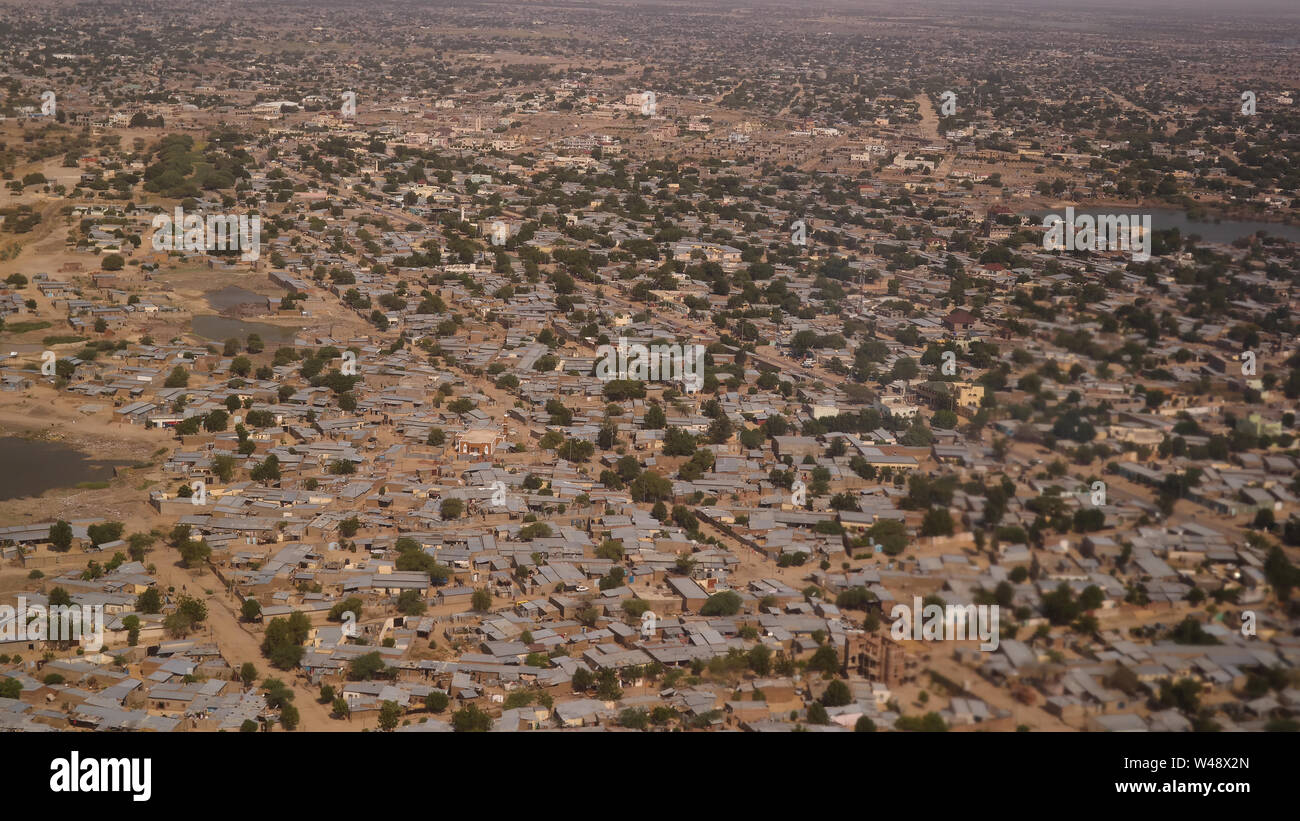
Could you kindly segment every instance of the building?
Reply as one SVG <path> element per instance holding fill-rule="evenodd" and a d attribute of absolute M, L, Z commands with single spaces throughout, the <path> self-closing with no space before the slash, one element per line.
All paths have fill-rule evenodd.
<path fill-rule="evenodd" d="M 844 655 L 844 669 L 846 673 L 854 671 L 869 680 L 882 682 L 892 689 L 905 682 L 915 679 L 918 666 L 917 660 L 906 653 L 901 645 L 883 632 L 853 631 L 845 634 Z"/>
<path fill-rule="evenodd" d="M 491 458 L 499 447 L 505 443 L 506 439 L 500 432 L 489 429 L 473 429 L 457 434 L 455 442 L 455 452 L 459 455 L 470 455 L 485 458 Z"/>

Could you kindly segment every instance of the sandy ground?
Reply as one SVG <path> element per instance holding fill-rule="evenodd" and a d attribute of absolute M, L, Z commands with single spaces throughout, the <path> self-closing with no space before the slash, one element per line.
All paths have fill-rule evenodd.
<path fill-rule="evenodd" d="M 76 448 L 96 459 L 130 462 L 104 489 L 51 489 L 39 496 L 0 501 L 0 526 L 62 518 L 106 517 L 123 521 L 131 528 L 141 519 L 153 519 L 153 509 L 147 504 L 147 488 L 162 480 L 160 449 L 174 445 L 174 438 L 167 432 L 112 422 L 111 403 L 99 401 L 106 409 L 90 415 L 79 413 L 68 399 L 86 405 L 85 396 L 55 396 L 52 387 L 39 386 L 23 394 L 0 396 L 0 436 L 23 436 L 61 442 Z"/>

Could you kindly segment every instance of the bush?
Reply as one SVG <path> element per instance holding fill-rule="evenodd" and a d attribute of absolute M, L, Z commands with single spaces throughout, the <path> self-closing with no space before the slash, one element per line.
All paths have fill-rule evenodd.
<path fill-rule="evenodd" d="M 706 616 L 727 616 L 734 615 L 740 611 L 743 603 L 739 595 L 732 591 L 725 591 L 711 595 L 700 610 L 700 614 Z"/>

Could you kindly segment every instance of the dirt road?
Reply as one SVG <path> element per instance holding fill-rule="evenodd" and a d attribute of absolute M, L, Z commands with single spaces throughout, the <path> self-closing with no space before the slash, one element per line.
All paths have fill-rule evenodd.
<path fill-rule="evenodd" d="M 181 567 L 179 552 L 166 545 L 156 547 L 146 558 L 157 567 L 157 577 L 161 587 L 174 587 L 175 591 L 203 599 L 209 611 L 204 630 L 193 637 L 216 642 L 224 658 L 237 670 L 246 662 L 252 662 L 259 671 L 258 684 L 266 677 L 275 677 L 293 689 L 295 696 L 293 702 L 300 714 L 299 730 L 316 731 L 360 731 L 363 726 L 360 722 L 335 721 L 329 717 L 330 708 L 317 702 L 318 691 L 310 687 L 303 676 L 277 670 L 261 655 L 259 637 L 240 622 L 235 597 L 227 592 L 219 580 L 207 569 L 192 571 Z"/>

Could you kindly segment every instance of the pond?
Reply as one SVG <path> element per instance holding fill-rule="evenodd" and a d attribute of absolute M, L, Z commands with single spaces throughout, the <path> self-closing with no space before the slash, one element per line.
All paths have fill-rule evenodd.
<path fill-rule="evenodd" d="M 230 338 L 245 340 L 250 333 L 257 333 L 266 344 L 287 345 L 292 343 L 301 327 L 274 325 L 267 323 L 242 320 L 212 315 L 201 315 L 193 317 L 192 324 L 194 332 L 203 338 L 215 341 L 223 341 Z"/>
<path fill-rule="evenodd" d="M 114 466 L 130 463 L 119 460 L 93 459 L 87 454 L 64 443 L 10 436 L 0 438 L 0 465 L 10 466 L 7 470 L 0 471 L 0 500 L 37 496 L 52 488 L 71 488 L 82 482 L 106 481 L 112 479 Z"/>

